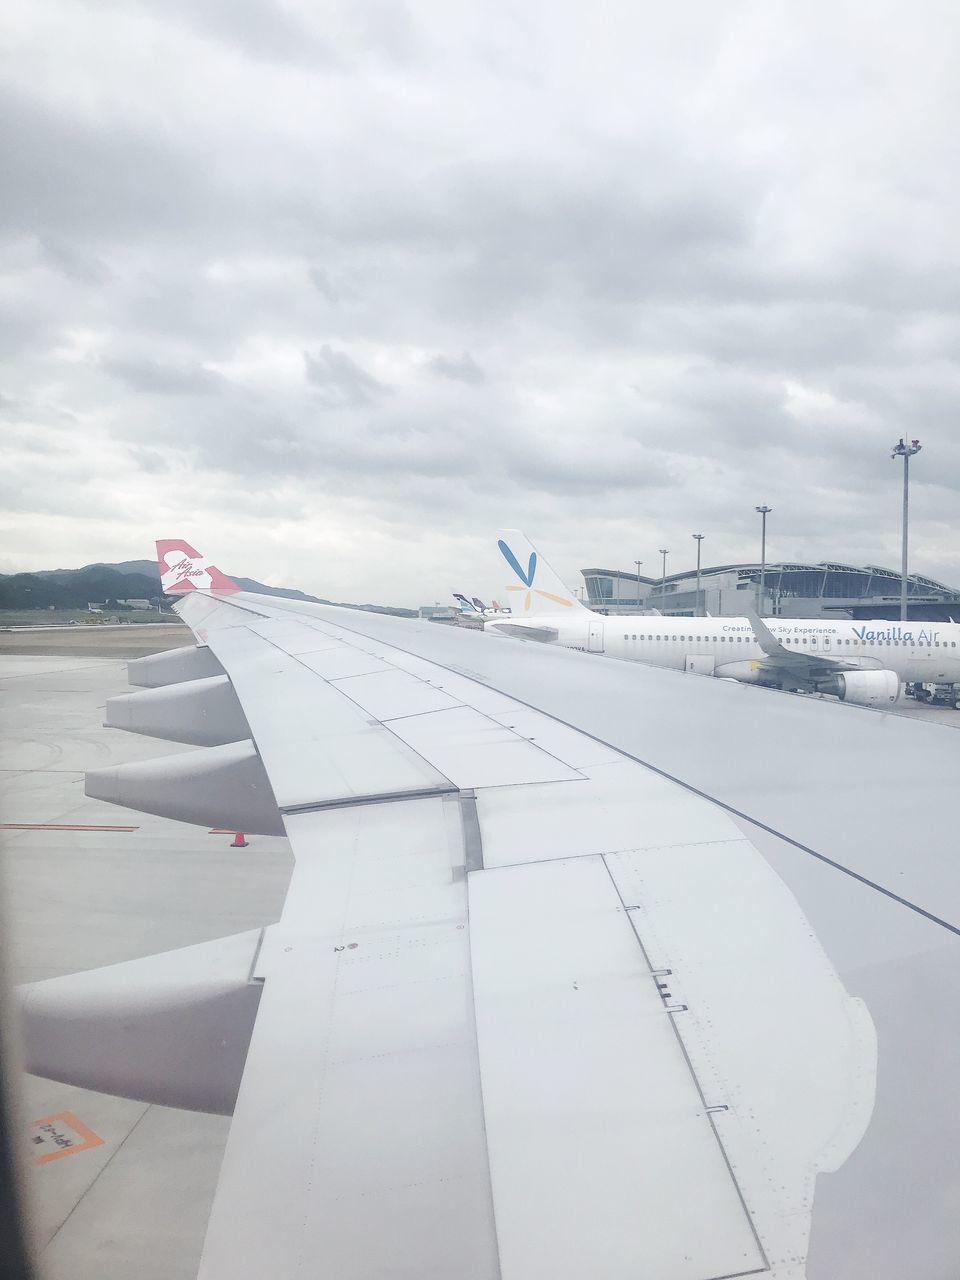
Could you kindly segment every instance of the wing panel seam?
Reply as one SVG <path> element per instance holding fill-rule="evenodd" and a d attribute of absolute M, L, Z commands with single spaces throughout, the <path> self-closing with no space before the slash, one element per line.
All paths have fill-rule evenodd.
<path fill-rule="evenodd" d="M 281 815 L 288 816 L 368 805 L 391 803 L 402 801 L 419 800 L 458 794 L 458 788 L 452 784 L 445 787 L 437 787 L 405 791 L 377 793 L 333 799 L 334 800 L 309 802 L 279 808 Z"/>

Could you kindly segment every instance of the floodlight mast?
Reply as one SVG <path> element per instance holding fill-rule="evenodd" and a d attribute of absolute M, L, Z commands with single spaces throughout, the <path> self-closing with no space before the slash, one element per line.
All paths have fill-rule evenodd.
<path fill-rule="evenodd" d="M 701 533 L 695 533 L 691 536 L 696 540 L 697 546 L 696 589 L 696 605 L 695 616 L 702 616 L 701 591 L 701 543 L 705 536 Z"/>
<path fill-rule="evenodd" d="M 662 571 L 661 594 L 661 604 L 663 604 L 665 596 L 666 561 L 666 557 L 669 553 L 669 549 L 659 549 L 659 553 L 662 557 Z"/>
<path fill-rule="evenodd" d="M 907 621 L 908 569 L 908 522 L 909 500 L 909 459 L 923 448 L 917 438 L 907 442 L 901 437 L 890 455 L 894 459 L 901 456 L 904 465 L 903 476 L 902 527 L 901 586 L 900 619 L 903 622 Z"/>
<path fill-rule="evenodd" d="M 639 613 L 641 599 L 640 596 L 640 568 L 642 564 L 642 560 L 635 560 L 634 562 L 637 568 L 636 599 L 637 608 Z"/>
<path fill-rule="evenodd" d="M 755 506 L 757 513 L 761 514 L 762 522 L 761 549 L 761 565 L 759 589 L 759 598 L 757 608 L 758 615 L 763 616 L 765 600 L 765 576 L 766 554 L 766 516 L 773 510 L 769 505 Z"/>

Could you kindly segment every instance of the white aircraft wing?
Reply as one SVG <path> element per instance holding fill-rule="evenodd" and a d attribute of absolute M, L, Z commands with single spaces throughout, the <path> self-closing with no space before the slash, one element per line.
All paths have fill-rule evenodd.
<path fill-rule="evenodd" d="M 960 1052 L 960 874 L 947 795 L 960 763 L 960 735 L 940 726 L 554 649 L 503 645 L 488 636 L 327 607 L 197 591 L 177 605 L 204 648 L 135 665 L 134 678 L 161 685 L 108 710 L 108 721 L 208 745 L 195 754 L 87 775 L 90 794 L 221 826 L 242 808 L 248 830 L 286 830 L 297 861 L 281 922 L 203 959 L 221 975 L 205 1006 L 240 1011 L 219 1027 L 209 1070 L 216 1072 L 220 1042 L 249 1045 L 200 1272 L 206 1280 L 282 1277 L 651 1277 L 690 1280 L 732 1277 L 952 1277 L 960 1257 L 960 1161 L 954 1089 Z M 162 1046 L 149 1020 L 124 1007 L 124 1034 L 167 1062 L 166 1079 L 211 1101 L 180 1061 L 198 1050 L 198 979 L 171 979 L 169 961 L 149 1008 L 164 1010 Z M 94 974 L 86 990 L 64 997 L 63 980 L 36 984 L 27 997 L 26 1036 L 32 1068 L 97 1087 L 97 1064 L 71 1071 L 54 1015 L 71 1001 L 110 1021 Z"/>
<path fill-rule="evenodd" d="M 819 654 L 791 650 L 778 639 L 753 609 L 747 606 L 745 612 L 764 657 L 761 665 L 766 670 L 776 673 L 789 675 L 796 683 L 798 687 L 813 690 L 823 684 L 825 677 L 830 677 L 836 673 L 857 670 L 856 665 L 841 659 Z"/>
<path fill-rule="evenodd" d="M 280 616 L 219 627 L 219 612 L 202 629 L 244 706 L 297 859 L 283 918 L 267 935 L 255 968 L 264 986 L 201 1268 L 204 1278 L 296 1274 L 298 1266 L 340 1276 L 497 1277 L 669 1274 L 682 1237 L 688 1276 L 737 1275 L 764 1269 L 764 1255 L 711 1117 L 672 1023 L 681 1002 L 644 952 L 626 905 L 643 808 L 653 803 L 679 840 L 744 842 L 727 817 L 609 749 L 470 679 L 324 619 Z M 577 855 L 539 840 L 539 827 L 556 804 L 590 815 L 594 777 L 619 767 L 633 774 L 631 805 L 617 819 L 621 837 L 595 839 Z"/>
<path fill-rule="evenodd" d="M 514 624 L 508 621 L 497 620 L 491 634 L 511 636 L 524 640 L 545 643 L 556 642 L 559 638 L 559 630 L 555 627 Z"/>

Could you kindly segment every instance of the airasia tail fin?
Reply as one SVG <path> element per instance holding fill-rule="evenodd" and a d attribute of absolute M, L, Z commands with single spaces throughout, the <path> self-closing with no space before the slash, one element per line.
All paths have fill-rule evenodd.
<path fill-rule="evenodd" d="M 195 590 L 229 591 L 234 592 L 242 590 L 239 586 L 182 539 L 166 539 L 156 541 L 157 557 L 160 573 L 162 591 L 166 594 L 180 594 Z"/>

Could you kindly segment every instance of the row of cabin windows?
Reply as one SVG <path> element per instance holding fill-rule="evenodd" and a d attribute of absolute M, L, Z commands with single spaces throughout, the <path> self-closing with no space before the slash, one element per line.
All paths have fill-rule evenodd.
<path fill-rule="evenodd" d="M 709 642 L 715 640 L 734 642 L 753 642 L 753 637 L 733 636 L 708 637 L 696 636 L 681 637 L 676 635 L 658 635 L 647 636 L 624 633 L 623 639 L 642 640 L 671 640 L 686 639 L 695 643 Z"/>
<path fill-rule="evenodd" d="M 723 642 L 755 642 L 753 637 L 735 636 L 704 637 L 700 636 L 679 637 L 675 635 L 658 635 L 648 636 L 624 633 L 624 640 L 670 640 L 687 639 L 693 643 L 700 643 L 716 640 Z M 874 644 L 901 647 L 918 647 L 907 641 L 891 640 L 864 641 L 855 639 L 836 639 L 833 644 L 850 646 Z M 932 647 L 957 647 L 957 642 L 935 642 Z M 804 637 L 799 641 L 805 646 L 809 641 Z M 788 636 L 782 643 L 789 643 L 792 638 Z"/>

